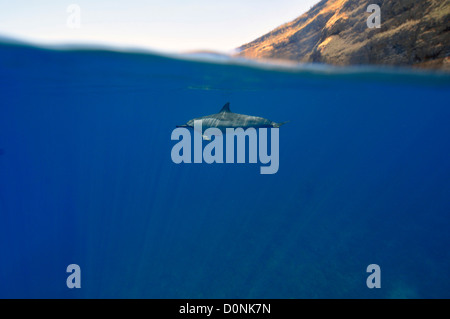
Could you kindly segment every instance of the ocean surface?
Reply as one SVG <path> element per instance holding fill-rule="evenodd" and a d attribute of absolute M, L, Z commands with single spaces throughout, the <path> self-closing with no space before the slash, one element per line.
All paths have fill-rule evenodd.
<path fill-rule="evenodd" d="M 439 73 L 377 68 L 333 68 L 325 66 L 269 66 L 241 60 L 185 58 L 144 53 L 116 52 L 100 49 L 43 49 L 25 45 L 0 43 L 0 298 L 450 298 L 450 76 Z M 259 164 L 174 164 L 171 159 L 172 129 L 190 119 L 217 112 L 228 101 L 233 112 L 260 116 L 278 122 L 291 121 L 280 128 L 279 172 L 262 176 Z M 81 269 L 81 289 L 69 289 L 66 284 L 68 264 L 78 264 Z M 377 263 L 381 270 L 381 288 L 368 289 L 366 266 Z"/>

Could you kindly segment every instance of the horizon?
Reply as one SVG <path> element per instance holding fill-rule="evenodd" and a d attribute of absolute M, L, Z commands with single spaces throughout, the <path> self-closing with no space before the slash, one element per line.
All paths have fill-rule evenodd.
<path fill-rule="evenodd" d="M 163 52 L 182 53 L 201 51 L 211 51 L 221 53 L 230 53 L 240 46 L 252 41 L 279 26 L 293 20 L 308 10 L 320 0 L 306 0 L 301 2 L 293 0 L 283 0 L 275 5 L 267 0 L 258 1 L 252 0 L 244 1 L 231 0 L 226 3 L 195 0 L 184 3 L 180 0 L 154 1 L 129 0 L 125 3 L 116 0 L 91 3 L 85 0 L 58 3 L 54 0 L 45 0 L 38 3 L 26 3 L 22 0 L 4 3 L 0 16 L 0 37 L 44 45 L 91 45 L 110 46 L 122 48 L 140 48 Z M 75 27 L 69 25 L 73 21 L 75 10 L 79 10 L 78 23 Z"/>

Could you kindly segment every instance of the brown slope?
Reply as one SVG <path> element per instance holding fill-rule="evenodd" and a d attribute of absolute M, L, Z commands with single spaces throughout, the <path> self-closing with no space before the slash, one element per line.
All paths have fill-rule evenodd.
<path fill-rule="evenodd" d="M 341 65 L 366 64 L 381 64 L 406 66 L 410 65 L 417 66 L 450 69 L 450 0 L 371 0 L 367 1 L 359 0 L 323 0 L 298 18 L 247 44 L 241 46 L 239 56 L 250 58 L 271 58 L 301 62 L 317 62 Z M 366 22 L 371 13 L 366 12 L 368 4 L 378 4 L 381 8 L 381 28 L 368 29 Z"/>

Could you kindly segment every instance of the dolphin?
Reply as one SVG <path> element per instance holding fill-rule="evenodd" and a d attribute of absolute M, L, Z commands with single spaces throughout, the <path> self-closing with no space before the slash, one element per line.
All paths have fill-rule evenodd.
<path fill-rule="evenodd" d="M 175 126 L 177 127 L 194 128 L 194 121 L 201 121 L 202 128 L 218 128 L 224 133 L 226 128 L 277 128 L 287 123 L 289 121 L 278 123 L 272 121 L 261 117 L 239 114 L 231 112 L 230 108 L 230 104 L 228 101 L 222 108 L 219 113 L 214 114 L 196 118 L 190 120 L 185 124 Z M 202 135 L 204 139 L 210 140 L 211 139 L 207 136 Z"/>

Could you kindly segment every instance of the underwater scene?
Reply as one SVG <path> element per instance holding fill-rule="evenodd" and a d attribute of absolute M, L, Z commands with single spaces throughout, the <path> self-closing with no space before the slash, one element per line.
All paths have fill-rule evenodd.
<path fill-rule="evenodd" d="M 450 298 L 450 124 L 450 77 L 448 73 L 376 67 L 293 66 L 250 62 L 248 60 L 118 51 L 90 48 L 45 49 L 27 45 L 3 43 L 0 47 L 0 298 Z M 261 117 L 277 123 L 289 122 L 279 128 L 278 171 L 261 175 L 262 163 L 175 163 L 170 155 L 177 142 L 170 137 L 176 126 L 205 115 L 218 113 L 228 101 L 230 112 Z M 66 289 L 67 265 L 79 264 L 83 278 L 82 289 Z M 368 289 L 366 282 L 369 264 L 380 265 L 382 289 Z M 211 141 L 200 139 L 204 148 Z"/>

